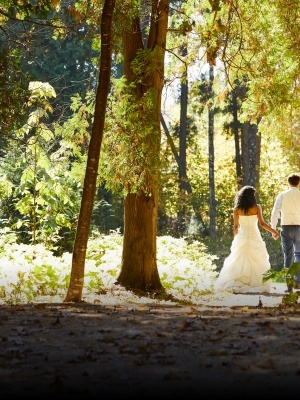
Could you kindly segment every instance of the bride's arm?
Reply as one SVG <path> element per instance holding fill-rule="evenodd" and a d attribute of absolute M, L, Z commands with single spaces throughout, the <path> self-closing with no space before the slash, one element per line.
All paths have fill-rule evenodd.
<path fill-rule="evenodd" d="M 238 232 L 239 222 L 239 215 L 237 211 L 237 210 L 236 208 L 233 212 L 234 225 L 233 229 L 233 233 L 234 237 Z"/>
<path fill-rule="evenodd" d="M 260 205 L 257 205 L 257 211 L 258 209 L 257 217 L 258 215 L 258 220 L 261 226 L 266 230 L 272 233 L 273 238 L 276 239 L 280 236 L 279 235 L 278 231 L 272 228 L 264 219 L 262 213 L 262 209 Z"/>

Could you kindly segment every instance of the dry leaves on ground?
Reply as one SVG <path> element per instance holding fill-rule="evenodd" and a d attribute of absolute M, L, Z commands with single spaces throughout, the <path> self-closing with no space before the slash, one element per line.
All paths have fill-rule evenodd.
<path fill-rule="evenodd" d="M 138 304 L 130 303 L 121 305 L 83 304 L 63 304 L 38 304 L 0 307 L 0 387 L 2 395 L 54 394 L 82 395 L 123 395 L 167 397 L 213 395 L 272 395 L 280 397 L 296 393 L 300 383 L 299 333 L 300 329 L 299 311 L 297 307 L 289 308 L 280 305 L 275 307 L 231 306 L 180 306 L 176 304 Z"/>

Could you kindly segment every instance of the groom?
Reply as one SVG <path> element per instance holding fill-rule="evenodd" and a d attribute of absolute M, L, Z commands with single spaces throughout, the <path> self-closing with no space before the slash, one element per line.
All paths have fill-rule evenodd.
<path fill-rule="evenodd" d="M 291 173 L 288 177 L 289 188 L 286 190 L 279 193 L 275 201 L 271 214 L 271 226 L 275 230 L 280 218 L 281 230 L 280 234 L 281 238 L 281 242 L 284 258 L 284 267 L 289 268 L 293 262 L 300 262 L 300 193 L 299 189 L 300 183 L 300 174 L 296 173 Z M 300 289 L 300 272 L 298 272 L 296 276 L 294 276 L 296 289 Z M 288 292 L 292 292 L 293 288 L 292 286 L 288 286 Z"/>

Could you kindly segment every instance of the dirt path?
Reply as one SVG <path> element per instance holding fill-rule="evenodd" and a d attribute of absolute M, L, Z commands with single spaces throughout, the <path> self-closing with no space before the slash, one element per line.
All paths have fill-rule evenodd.
<path fill-rule="evenodd" d="M 272 307 L 250 306 L 216 306 L 208 305 L 187 306 L 151 304 L 125 304 L 121 305 L 87 304 L 63 304 L 38 304 L 19 306 L 0 306 L 0 385 L 1 395 L 34 395 L 65 394 L 78 396 L 97 395 L 116 395 L 167 398 L 183 396 L 222 395 L 245 396 L 266 394 L 275 398 L 296 395 L 300 385 L 300 316 L 298 307 L 293 308 L 279 305 Z"/>

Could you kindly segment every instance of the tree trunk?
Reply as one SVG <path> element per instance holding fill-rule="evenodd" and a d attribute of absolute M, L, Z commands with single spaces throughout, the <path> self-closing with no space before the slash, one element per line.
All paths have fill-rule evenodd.
<path fill-rule="evenodd" d="M 145 135 L 143 146 L 143 150 L 149 161 L 147 167 L 143 172 L 147 183 L 148 192 L 139 194 L 129 192 L 125 199 L 124 210 L 124 225 L 123 248 L 121 270 L 117 282 L 127 289 L 145 291 L 163 291 L 158 272 L 156 257 L 156 246 L 159 178 L 157 162 L 160 156 L 160 150 L 161 132 L 160 127 L 161 105 L 161 97 L 164 80 L 164 60 L 169 8 L 169 0 L 152 1 L 151 22 L 147 45 L 147 53 L 152 52 L 156 55 L 152 58 L 153 68 L 147 67 L 147 71 L 138 77 L 140 82 L 136 87 L 136 100 L 139 101 L 150 89 L 152 94 L 152 102 L 144 112 L 151 115 L 147 129 L 151 129 L 151 135 Z M 124 36 L 124 71 L 128 84 L 137 81 L 131 62 L 136 59 L 137 52 L 143 50 L 143 40 L 139 20 L 135 19 L 130 30 L 127 30 Z"/>
<path fill-rule="evenodd" d="M 241 159 L 240 148 L 239 131 L 238 110 L 237 92 L 237 88 L 234 88 L 232 92 L 232 98 L 233 120 L 233 127 L 235 146 L 235 152 L 236 168 L 236 172 L 238 188 L 241 188 L 242 184 L 242 170 Z"/>
<path fill-rule="evenodd" d="M 210 106 L 208 110 L 208 133 L 209 141 L 208 139 L 209 159 L 209 175 L 210 207 L 210 230 L 209 228 L 210 239 L 214 239 L 216 234 L 216 211 L 215 188 L 215 181 L 214 170 L 215 166 L 214 161 L 215 161 L 214 148 L 214 95 L 213 91 L 214 73 L 214 66 L 210 64 L 209 71 L 209 88 Z"/>
<path fill-rule="evenodd" d="M 243 186 L 246 185 L 250 185 L 249 180 L 249 169 L 250 165 L 249 154 L 249 122 L 247 121 L 243 123 L 242 122 L 241 131 L 241 148 L 242 168 L 242 182 Z"/>
<path fill-rule="evenodd" d="M 257 134 L 258 128 L 256 124 L 250 124 L 249 127 L 249 161 L 250 165 L 249 172 L 249 184 L 253 186 L 256 186 L 256 179 L 257 173 L 256 169 L 257 155 Z"/>
<path fill-rule="evenodd" d="M 179 155 L 181 162 L 182 170 L 179 169 L 179 185 L 180 191 L 187 192 L 187 182 L 186 161 L 187 139 L 187 115 L 188 93 L 188 80 L 187 67 L 185 67 L 185 71 L 181 79 L 181 85 L 180 108 L 180 120 L 179 143 Z M 181 56 L 186 58 L 187 54 L 187 50 L 186 46 L 181 49 Z"/>
<path fill-rule="evenodd" d="M 260 121 L 260 118 L 258 118 L 257 123 L 253 125 L 249 120 L 241 124 L 241 149 L 242 171 L 242 185 L 250 185 L 256 187 L 259 183 L 260 150 L 261 148 L 260 141 L 260 137 L 258 134 L 258 125 Z M 243 85 L 239 87 L 239 96 L 242 102 L 245 100 L 248 91 L 247 86 L 247 81 L 248 80 L 244 79 Z"/>
<path fill-rule="evenodd" d="M 175 145 L 173 141 L 165 121 L 162 115 L 161 116 L 161 123 L 168 140 L 168 142 L 170 146 L 178 167 L 179 172 L 179 176 L 183 176 L 184 172 L 183 166 L 182 166 L 180 157 L 179 156 Z M 200 226 L 200 230 L 205 234 L 206 234 L 207 228 L 203 220 L 202 216 L 194 199 L 194 196 L 192 196 L 192 205 L 194 214 L 197 222 Z M 193 194 L 192 189 L 189 178 L 186 176 L 186 190 L 189 196 Z"/>
<path fill-rule="evenodd" d="M 70 282 L 65 302 L 80 302 L 82 299 L 82 295 L 84 280 L 84 275 L 87 246 L 90 230 L 90 226 L 96 190 L 98 168 L 104 128 L 107 100 L 109 92 L 110 77 L 111 71 L 111 59 L 112 52 L 111 48 L 112 20 L 115 4 L 115 0 L 105 0 L 104 6 L 102 11 L 101 28 L 101 51 L 99 81 L 97 89 L 93 124 L 88 153 L 87 164 L 80 210 L 73 252 Z"/>
<path fill-rule="evenodd" d="M 125 219 L 124 224 L 125 226 L 121 273 L 118 278 L 118 282 L 127 288 L 136 289 L 143 291 L 149 291 L 161 289 L 161 285 L 156 262 L 156 226 L 157 210 L 157 197 L 153 196 L 130 194 L 125 198 Z"/>
<path fill-rule="evenodd" d="M 243 176 L 243 185 L 247 185 L 256 186 L 259 181 L 259 172 L 258 168 L 260 163 L 260 137 L 258 134 L 258 128 L 257 124 L 252 124 L 247 121 L 242 124 L 242 133 L 241 142 L 242 154 Z"/>
<path fill-rule="evenodd" d="M 179 141 L 179 157 L 182 168 L 179 171 L 179 191 L 180 195 L 179 202 L 179 209 L 177 213 L 177 218 L 176 229 L 177 233 L 182 234 L 186 231 L 188 223 L 186 212 L 186 203 L 185 198 L 187 191 L 188 187 L 187 176 L 186 164 L 187 136 L 187 114 L 188 92 L 188 82 L 187 67 L 185 66 L 184 72 L 181 78 L 181 83 L 180 90 L 181 88 L 180 103 L 180 118 Z M 186 58 L 187 54 L 187 47 L 184 45 L 181 49 L 181 56 Z"/>

